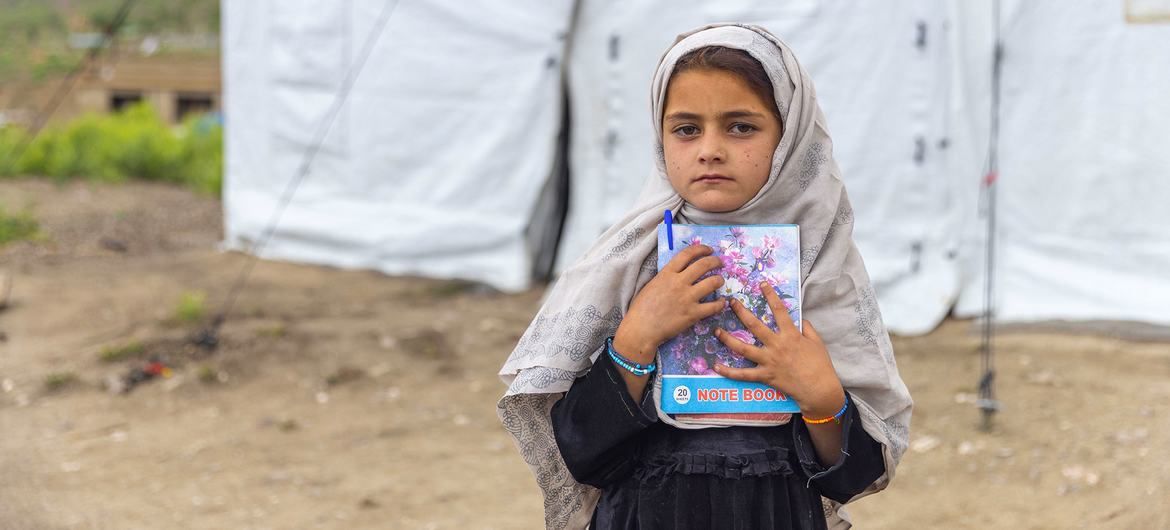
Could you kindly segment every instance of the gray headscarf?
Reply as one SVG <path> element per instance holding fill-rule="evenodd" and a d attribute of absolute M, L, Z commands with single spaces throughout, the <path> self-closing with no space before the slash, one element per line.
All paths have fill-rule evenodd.
<path fill-rule="evenodd" d="M 859 497 L 885 488 L 906 448 L 912 400 L 897 371 L 892 349 L 865 266 L 852 239 L 854 215 L 832 153 L 832 143 L 810 79 L 787 45 L 761 27 L 718 23 L 683 34 L 661 59 L 652 80 L 652 115 L 657 164 L 634 207 L 594 243 L 587 253 L 561 274 L 541 309 L 502 368 L 499 376 L 510 386 L 498 404 L 499 416 L 535 475 L 544 495 L 546 525 L 550 528 L 583 528 L 588 522 L 600 492 L 572 480 L 553 438 L 549 410 L 576 378 L 587 372 L 604 348 L 604 339 L 614 334 L 633 297 L 656 273 L 656 227 L 667 208 L 682 222 L 698 224 L 747 224 L 792 223 L 800 226 L 803 318 L 813 322 L 827 347 L 840 380 L 858 407 L 864 429 L 883 446 L 887 472 Z M 661 132 L 666 90 L 676 63 L 686 53 L 705 46 L 721 46 L 746 51 L 763 65 L 771 80 L 784 131 L 772 159 L 770 176 L 758 194 L 734 212 L 706 213 L 686 203 L 671 186 L 666 173 Z M 825 508 L 831 527 L 849 527 L 846 517 L 833 502 Z M 677 423 L 660 411 L 659 418 L 681 428 L 711 428 Z"/>

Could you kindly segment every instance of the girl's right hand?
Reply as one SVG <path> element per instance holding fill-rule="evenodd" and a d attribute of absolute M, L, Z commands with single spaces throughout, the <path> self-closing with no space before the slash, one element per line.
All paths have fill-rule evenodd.
<path fill-rule="evenodd" d="M 700 320 L 717 314 L 727 306 L 723 299 L 704 303 L 699 301 L 723 285 L 724 279 L 718 274 L 699 280 L 707 272 L 721 268 L 723 262 L 717 257 L 711 255 L 714 249 L 705 245 L 691 245 L 677 254 L 634 298 L 615 335 L 614 349 L 632 361 L 643 364 L 652 362 L 660 344 L 677 335 Z"/>

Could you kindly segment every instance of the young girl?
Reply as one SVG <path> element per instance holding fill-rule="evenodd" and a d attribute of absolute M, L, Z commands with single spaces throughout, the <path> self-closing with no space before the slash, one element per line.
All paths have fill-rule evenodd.
<path fill-rule="evenodd" d="M 763 528 L 847 528 L 849 524 L 840 504 L 886 487 L 906 446 L 912 401 L 900 378 L 869 279 L 852 238 L 853 214 L 832 155 L 832 145 L 811 82 L 787 45 L 760 27 L 716 24 L 682 35 L 659 63 L 652 84 L 652 117 L 656 133 L 656 169 L 635 207 L 600 238 L 578 262 L 564 272 L 500 373 L 510 389 L 498 404 L 499 414 L 543 490 L 547 527 L 608 529 Z M 709 248 L 696 244 L 681 252 L 660 271 L 656 271 L 656 226 L 668 208 L 681 223 L 718 225 L 791 223 L 800 225 L 804 333 L 778 315 L 773 331 L 735 301 L 729 305 L 761 345 L 749 345 L 716 328 L 714 335 L 735 352 L 757 363 L 755 369 L 715 368 L 721 376 L 765 383 L 791 396 L 801 407 L 800 416 L 784 416 L 773 425 L 717 427 L 684 423 L 660 411 L 658 374 L 637 369 L 654 363 L 657 346 L 701 320 L 724 310 L 726 302 L 700 302 L 723 283 L 719 275 L 703 276 L 721 266 Z M 774 315 L 788 314 L 770 285 L 760 285 Z"/>

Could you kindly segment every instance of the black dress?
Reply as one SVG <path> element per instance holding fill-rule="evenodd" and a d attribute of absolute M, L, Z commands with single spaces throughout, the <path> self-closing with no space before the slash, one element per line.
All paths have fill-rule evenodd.
<path fill-rule="evenodd" d="M 588 374 L 578 379 L 551 411 L 555 440 L 570 472 L 577 481 L 603 490 L 592 518 L 590 529 L 822 529 L 827 527 L 821 496 L 843 503 L 863 490 L 885 472 L 880 445 L 862 429 L 857 410 L 851 403 L 843 419 L 842 457 L 829 469 L 819 465 L 807 427 L 797 418 L 787 425 L 771 427 L 732 427 L 695 430 L 679 429 L 658 420 L 652 396 L 652 381 L 640 403 L 631 398 L 618 368 L 604 353 Z"/>

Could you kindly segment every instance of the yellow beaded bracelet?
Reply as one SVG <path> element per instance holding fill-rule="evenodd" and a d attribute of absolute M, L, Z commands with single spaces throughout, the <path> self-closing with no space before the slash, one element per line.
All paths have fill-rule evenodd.
<path fill-rule="evenodd" d="M 847 393 L 845 396 L 845 402 L 840 410 L 835 415 L 820 419 L 808 419 L 802 415 L 803 421 L 808 424 L 823 424 L 832 421 L 839 423 L 841 418 L 845 413 L 849 404 L 849 398 Z"/>

